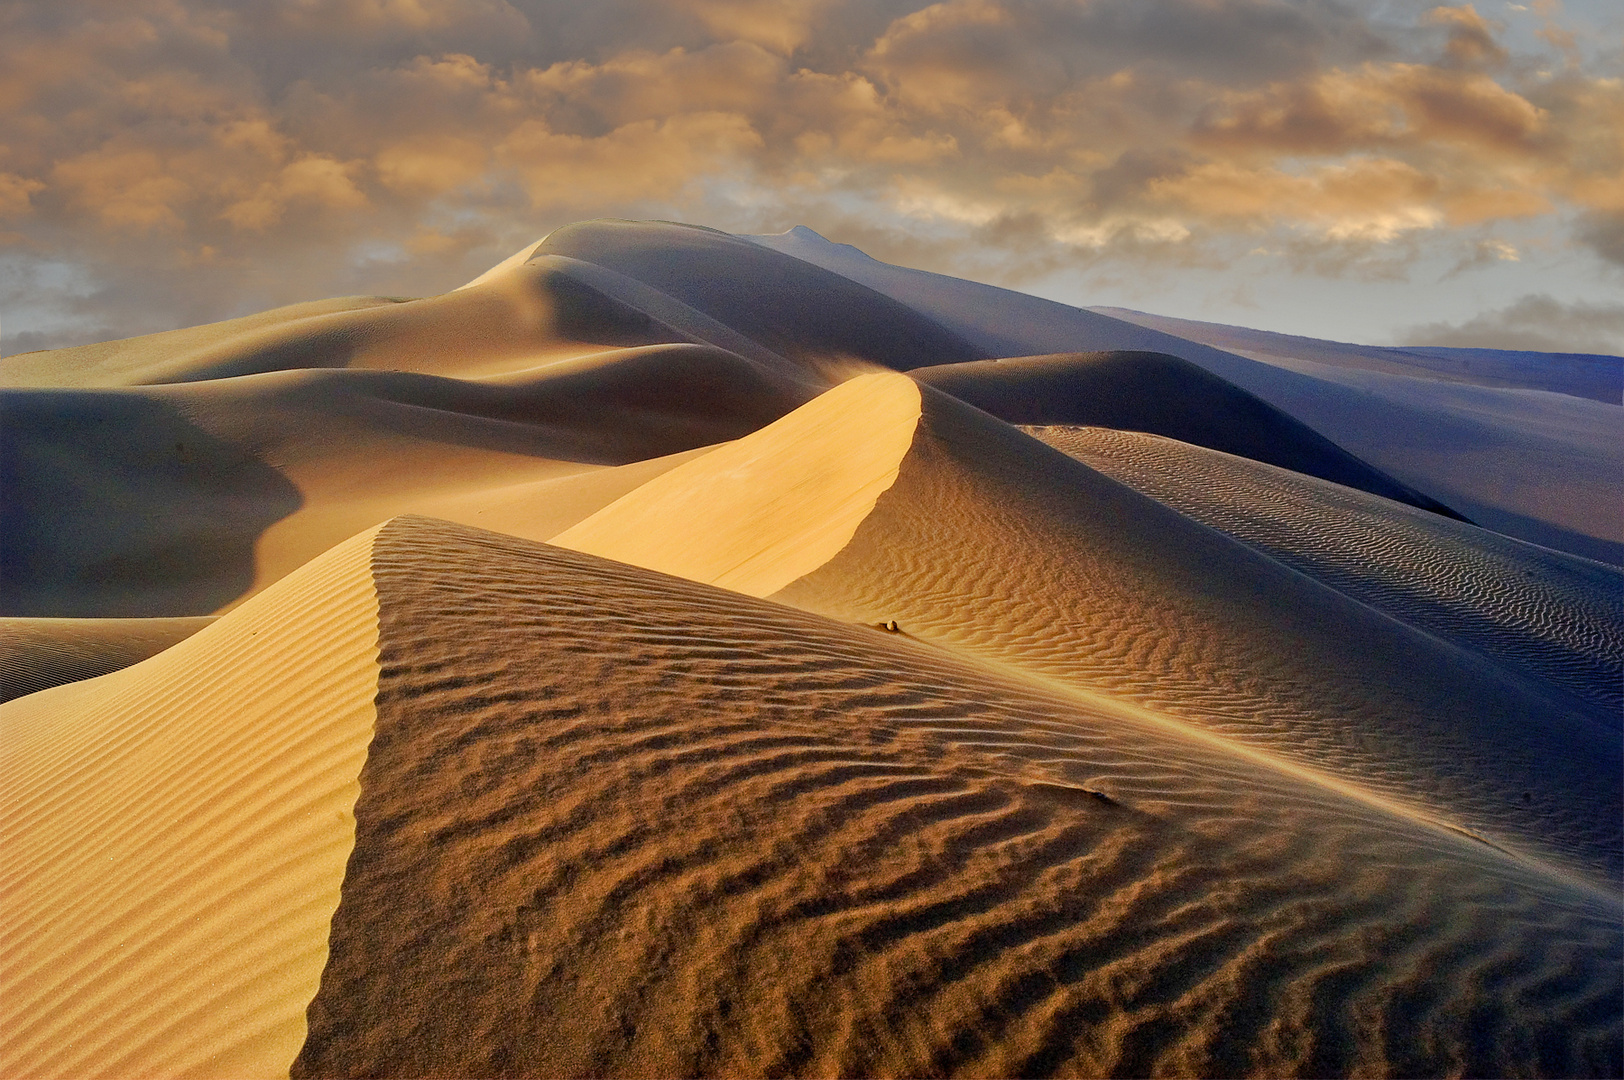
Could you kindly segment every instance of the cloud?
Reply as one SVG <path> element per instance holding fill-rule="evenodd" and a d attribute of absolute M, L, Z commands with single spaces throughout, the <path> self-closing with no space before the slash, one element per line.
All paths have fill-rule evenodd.
<path fill-rule="evenodd" d="M 1580 217 L 1577 235 L 1579 239 L 1594 250 L 1600 257 L 1617 266 L 1624 267 L 1624 213 L 1591 212 Z"/>
<path fill-rule="evenodd" d="M 1467 273 L 1505 261 L 1482 243 L 1500 222 L 1535 222 L 1618 264 L 1624 211 L 1624 81 L 1562 53 L 1514 56 L 1499 25 L 1468 4 L 1436 7 L 1397 27 L 1345 0 L 789 0 L 771 5 L 732 0 L 282 0 L 61 0 L 7 9 L 0 41 L 0 219 L 21 250 L 75 263 L 97 286 L 74 306 L 86 328 L 146 329 L 339 291 L 427 292 L 470 278 L 526 240 L 579 216 L 695 217 L 722 228 L 784 228 L 792 213 L 947 271 L 991 273 L 1008 281 L 1063 267 L 1217 266 L 1259 247 L 1282 252 L 1305 274 L 1402 276 L 1429 252 Z"/>
<path fill-rule="evenodd" d="M 1399 344 L 1624 355 L 1624 304 L 1565 304 L 1546 294 L 1530 294 L 1499 310 L 1485 312 L 1459 324 L 1433 323 L 1412 327 L 1399 334 Z"/>

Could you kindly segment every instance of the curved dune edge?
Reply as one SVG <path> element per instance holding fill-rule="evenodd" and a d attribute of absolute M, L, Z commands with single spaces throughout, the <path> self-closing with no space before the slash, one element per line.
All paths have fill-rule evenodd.
<path fill-rule="evenodd" d="M 4 851 L 0 936 L 0 1076 L 285 1076 L 306 1035 L 306 1012 L 327 959 L 328 930 L 353 842 L 358 779 L 374 729 L 377 680 L 377 598 L 369 563 L 376 528 L 341 544 L 205 629 L 149 660 L 104 677 L 40 692 L 0 707 L 0 850 Z"/>
<path fill-rule="evenodd" d="M 905 376 L 877 372 L 852 379 L 767 427 L 662 474 L 551 539 L 553 544 L 755 596 L 767 596 L 817 568 L 845 547 L 882 494 L 892 486 L 917 430 L 922 400 L 917 385 Z"/>

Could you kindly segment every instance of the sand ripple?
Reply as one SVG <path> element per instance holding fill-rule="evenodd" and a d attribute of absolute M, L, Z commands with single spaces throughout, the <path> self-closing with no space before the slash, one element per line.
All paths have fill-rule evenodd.
<path fill-rule="evenodd" d="M 383 529 L 373 549 L 381 628 L 377 734 L 362 776 L 356 840 L 298 1075 L 1076 1074 L 1605 1073 L 1621 1064 L 1617 904 L 1495 852 L 1124 714 L 1038 691 L 904 639 L 556 548 L 421 519 L 400 519 Z"/>
<path fill-rule="evenodd" d="M 1286 470 L 1154 436 L 1109 429 L 1048 426 L 1028 431 L 1091 466 L 1361 601 L 1430 632 L 1543 678 L 1600 707 L 1597 714 L 1617 726 L 1624 706 L 1624 573 L 1613 567 L 1536 546 Z"/>

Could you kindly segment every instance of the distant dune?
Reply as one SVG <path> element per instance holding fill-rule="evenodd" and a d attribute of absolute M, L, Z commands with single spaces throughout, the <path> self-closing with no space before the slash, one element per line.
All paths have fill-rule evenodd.
<path fill-rule="evenodd" d="M 1139 352 L 1103 352 L 1003 359 L 919 369 L 913 377 L 1011 423 L 1090 425 L 1162 435 L 1184 442 L 1243 456 L 1458 518 L 1457 513 L 1360 461 L 1306 425 L 1255 396 L 1173 355 Z"/>
<path fill-rule="evenodd" d="M 1519 378 L 1461 381 L 1453 371 L 1417 362 L 1348 364 L 1349 353 L 1370 352 L 1340 344 L 1167 319 L 1114 309 L 1084 310 L 1002 289 L 878 262 L 849 246 L 831 243 L 810 230 L 800 227 L 780 235 L 749 237 L 754 242 L 802 258 L 899 300 L 959 333 L 990 357 L 1119 350 L 1156 351 L 1185 359 L 1274 405 L 1370 465 L 1487 527 L 1543 545 L 1624 566 L 1624 504 L 1616 486 L 1624 471 L 1624 411 L 1615 400 L 1592 400 L 1526 390 L 1527 385 L 1549 386 L 1542 359 L 1524 354 L 1487 350 L 1473 362 Z M 1599 358 L 1583 366 L 1610 385 L 1624 358 Z M 1270 340 L 1269 350 L 1229 351 L 1239 337 Z M 1217 329 L 1226 345 L 1214 347 L 1220 339 L 1197 328 Z"/>
<path fill-rule="evenodd" d="M 1603 445 L 1624 405 L 1508 382 L 1526 357 L 1406 358 L 1295 338 L 1238 354 L 1162 328 L 880 263 L 805 230 L 752 239 L 676 224 L 605 221 L 568 226 L 443 297 L 327 300 L 169 334 L 0 359 L 0 1076 L 15 1077 L 898 1075 L 1620 1076 L 1624 1062 L 1624 569 L 1607 561 L 1624 475 Z"/>

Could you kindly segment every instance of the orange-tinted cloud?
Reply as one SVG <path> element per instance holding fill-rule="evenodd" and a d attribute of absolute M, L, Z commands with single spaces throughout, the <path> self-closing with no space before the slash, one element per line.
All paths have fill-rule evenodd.
<path fill-rule="evenodd" d="M 695 216 L 724 228 L 783 227 L 783 207 L 815 208 L 859 235 L 896 236 L 900 227 L 957 234 L 960 258 L 976 266 L 1117 258 L 1200 262 L 1274 243 L 1328 254 L 1314 266 L 1342 266 L 1334 254 L 1434 243 L 1464 266 L 1484 265 L 1498 223 L 1538 221 L 1616 261 L 1624 222 L 1624 78 L 1586 69 L 1573 50 L 1533 60 L 1511 56 L 1502 28 L 1471 4 L 1435 7 L 1395 32 L 1347 7 L 1272 0 L 966 0 L 794 0 L 770 5 L 731 0 L 606 0 L 598 6 L 539 0 L 63 0 L 7 12 L 0 37 L 0 216 L 34 249 L 77 260 L 133 296 L 168 280 L 211 311 L 239 302 L 249 267 L 264 302 L 361 289 L 424 290 L 457 283 L 549 227 L 584 215 Z M 409 266 L 407 253 L 435 251 L 441 269 Z"/>

